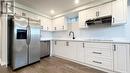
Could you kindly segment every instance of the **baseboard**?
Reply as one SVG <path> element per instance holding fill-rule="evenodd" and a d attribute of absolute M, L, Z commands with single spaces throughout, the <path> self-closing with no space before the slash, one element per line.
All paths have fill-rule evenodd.
<path fill-rule="evenodd" d="M 1 66 L 7 65 L 6 64 L 6 63 L 1 61 Z"/>
<path fill-rule="evenodd" d="M 1 66 L 5 66 L 7 64 L 4 62 L 2 62 L 1 58 L 0 60 L 0 64 Z"/>

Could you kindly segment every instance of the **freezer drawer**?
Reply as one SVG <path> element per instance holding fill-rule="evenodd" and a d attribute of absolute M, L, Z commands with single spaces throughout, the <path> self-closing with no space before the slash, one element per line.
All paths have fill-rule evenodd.
<path fill-rule="evenodd" d="M 48 56 L 50 56 L 50 41 L 41 41 L 41 58 Z"/>

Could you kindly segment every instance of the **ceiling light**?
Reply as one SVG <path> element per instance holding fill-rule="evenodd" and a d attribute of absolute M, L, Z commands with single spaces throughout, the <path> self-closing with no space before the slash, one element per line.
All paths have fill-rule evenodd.
<path fill-rule="evenodd" d="M 75 0 L 75 2 L 74 0 L 75 4 L 79 4 L 79 0 Z"/>
<path fill-rule="evenodd" d="M 56 12 L 54 10 L 50 10 L 50 13 L 53 14 Z"/>

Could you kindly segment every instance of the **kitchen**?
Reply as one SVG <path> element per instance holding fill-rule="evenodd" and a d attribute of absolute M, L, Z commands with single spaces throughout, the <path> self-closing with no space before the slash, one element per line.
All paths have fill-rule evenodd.
<path fill-rule="evenodd" d="M 29 20 L 33 19 L 37 20 L 41 30 L 39 41 L 41 44 L 40 46 L 36 45 L 37 43 L 33 44 L 33 46 L 37 46 L 39 47 L 41 46 L 40 54 L 41 60 L 37 60 L 40 61 L 23 68 L 16 70 L 18 72 L 23 71 L 21 72 L 26 72 L 30 71 L 36 73 L 44 73 L 44 69 L 46 73 L 74 73 L 72 72 L 79 73 L 114 73 L 130 73 L 130 55 L 129 51 L 130 47 L 130 41 L 129 36 L 130 38 L 129 30 L 130 26 L 129 25 L 129 13 L 128 15 L 130 2 L 126 0 L 79 0 L 69 1 L 63 0 L 59 1 L 59 0 L 54 1 L 46 0 L 39 0 L 35 1 L 35 0 L 30 1 L 22 0 L 15 0 L 14 2 L 6 0 L 1 2 L 5 3 L 12 2 L 12 7 L 8 7 L 10 11 L 10 13 L 6 7 L 0 9 L 2 10 L 1 19 L 1 27 L 0 25 L 1 34 L 0 32 L 1 38 L 0 36 L 1 41 L 0 48 L 1 46 L 0 55 L 0 62 L 2 66 L 0 68 L 0 72 L 4 71 L 8 73 L 12 73 L 12 69 L 9 69 L 9 72 L 7 68 L 9 63 L 8 59 L 11 58 L 9 55 L 10 52 L 8 48 L 8 36 L 9 38 L 8 30 L 7 26 L 8 28 L 9 21 L 7 21 L 8 15 L 12 15 L 10 16 L 16 15 L 11 19 L 19 19 L 19 17 L 23 17 L 27 18 L 27 21 L 30 22 Z M 23 59 L 20 55 L 21 59 L 17 60 L 19 65 Z M 35 52 L 38 51 L 38 47 L 37 50 L 35 48 Z M 39 7 L 43 7 L 40 10 Z M 12 42 L 11 45 L 13 45 Z M 31 22 L 30 25 L 31 27 Z"/>

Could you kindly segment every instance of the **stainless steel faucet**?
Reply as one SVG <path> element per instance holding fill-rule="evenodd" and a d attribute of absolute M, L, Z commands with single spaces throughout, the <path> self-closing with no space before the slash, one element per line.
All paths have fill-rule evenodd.
<path fill-rule="evenodd" d="M 74 32 L 72 31 L 70 31 L 69 34 L 70 37 L 71 33 L 73 34 L 73 38 L 71 39 L 75 39 Z"/>

